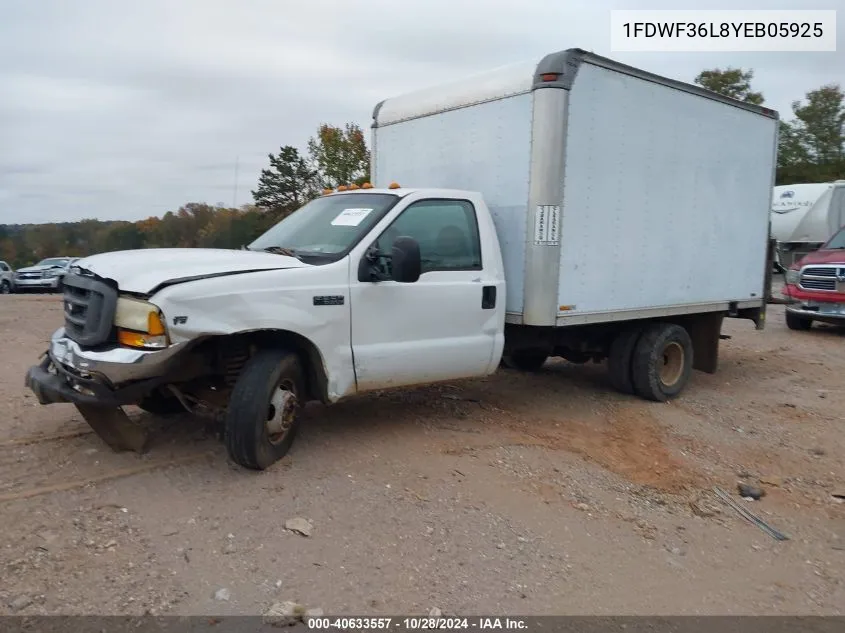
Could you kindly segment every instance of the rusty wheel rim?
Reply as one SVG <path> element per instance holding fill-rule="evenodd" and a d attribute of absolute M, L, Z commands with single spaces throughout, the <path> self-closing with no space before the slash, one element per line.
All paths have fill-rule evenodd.
<path fill-rule="evenodd" d="M 282 381 L 274 390 L 269 403 L 265 425 L 269 442 L 274 445 L 282 442 L 290 430 L 296 417 L 298 400 L 295 385 L 290 381 Z"/>
<path fill-rule="evenodd" d="M 668 387 L 674 386 L 680 379 L 683 373 L 685 354 L 683 347 L 679 343 L 671 342 L 664 347 L 662 355 L 662 362 L 659 372 L 661 382 Z"/>

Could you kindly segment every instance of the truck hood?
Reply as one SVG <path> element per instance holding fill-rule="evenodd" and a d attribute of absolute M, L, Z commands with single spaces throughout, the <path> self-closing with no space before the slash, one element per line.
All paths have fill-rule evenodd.
<path fill-rule="evenodd" d="M 845 249 L 819 249 L 804 256 L 801 260 L 800 265 L 825 264 L 841 264 L 845 267 Z"/>
<path fill-rule="evenodd" d="M 91 256 L 76 261 L 73 266 L 93 273 L 103 278 L 112 280 L 118 284 L 119 289 L 132 293 L 148 294 L 162 286 L 210 277 L 236 274 L 257 271 L 307 267 L 311 266 L 294 258 L 270 253 L 239 250 L 187 248 L 163 248 L 110 252 Z"/>

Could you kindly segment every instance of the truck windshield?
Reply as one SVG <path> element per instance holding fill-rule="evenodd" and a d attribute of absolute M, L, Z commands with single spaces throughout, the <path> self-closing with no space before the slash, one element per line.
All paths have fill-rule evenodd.
<path fill-rule="evenodd" d="M 356 193 L 321 197 L 311 201 L 282 220 L 246 247 L 250 250 L 289 251 L 281 254 L 291 254 L 297 257 L 314 257 L 331 261 L 344 256 L 387 212 L 399 199 L 397 195 L 381 193 Z"/>

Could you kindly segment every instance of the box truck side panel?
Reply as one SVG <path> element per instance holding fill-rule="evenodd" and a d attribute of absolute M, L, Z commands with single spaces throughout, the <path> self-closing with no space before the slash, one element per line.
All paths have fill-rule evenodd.
<path fill-rule="evenodd" d="M 471 190 L 482 192 L 492 215 L 500 242 L 507 283 L 506 312 L 517 314 L 522 313 L 527 204 L 528 198 L 533 94 L 526 89 L 522 94 L 487 101 L 474 105 L 449 109 L 432 116 L 420 115 L 421 111 L 401 113 L 389 100 L 385 105 L 390 111 L 377 112 L 373 140 L 374 186 L 383 187 L 394 181 L 403 186 Z M 382 114 L 399 117 L 400 121 L 382 126 L 379 120 Z M 530 85 L 530 70 L 524 74 Z M 446 104 L 448 99 L 431 102 Z"/>
<path fill-rule="evenodd" d="M 733 301 L 760 303 L 764 293 L 764 277 L 778 120 L 658 83 L 585 62 L 579 69 L 569 96 L 560 238 L 561 242 L 558 298 L 561 323 L 608 320 L 608 314 L 655 316 L 661 309 L 682 306 L 702 306 Z"/>

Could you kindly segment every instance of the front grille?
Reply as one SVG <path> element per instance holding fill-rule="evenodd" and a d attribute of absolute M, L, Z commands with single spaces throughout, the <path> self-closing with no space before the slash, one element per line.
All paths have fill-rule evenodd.
<path fill-rule="evenodd" d="M 24 272 L 22 273 L 16 273 L 16 277 L 20 279 L 40 279 L 44 276 L 42 272 Z"/>
<path fill-rule="evenodd" d="M 799 284 L 801 288 L 808 290 L 833 292 L 837 291 L 838 276 L 845 276 L 845 269 L 834 266 L 811 266 L 802 270 Z"/>
<path fill-rule="evenodd" d="M 801 287 L 810 290 L 836 291 L 836 283 L 835 279 L 808 279 L 802 277 L 801 283 Z"/>
<path fill-rule="evenodd" d="M 110 342 L 117 300 L 117 291 L 110 285 L 94 278 L 70 273 L 63 279 L 63 290 L 65 329 L 67 336 L 82 346 L 91 347 Z"/>
<path fill-rule="evenodd" d="M 837 273 L 837 269 L 833 267 L 809 267 L 804 270 L 802 274 L 805 275 L 815 277 L 830 277 L 835 278 Z"/>

